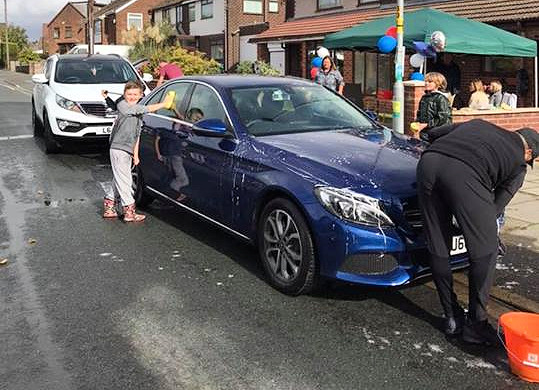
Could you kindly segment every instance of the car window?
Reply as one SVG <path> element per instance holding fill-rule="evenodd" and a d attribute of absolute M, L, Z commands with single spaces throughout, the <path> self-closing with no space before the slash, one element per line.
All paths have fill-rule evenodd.
<path fill-rule="evenodd" d="M 226 123 L 226 114 L 221 102 L 215 92 L 207 86 L 198 84 L 195 88 L 192 95 L 190 103 L 185 115 L 185 120 L 192 123 L 196 122 L 203 119 L 218 119 Z"/>
<path fill-rule="evenodd" d="M 175 93 L 174 105 L 172 109 L 161 109 L 156 112 L 156 114 L 163 115 L 168 117 L 181 119 L 184 120 L 184 113 L 182 109 L 182 104 L 183 100 L 191 85 L 190 83 L 183 82 L 181 83 L 174 83 L 170 85 L 164 89 L 164 93 L 159 94 L 159 98 L 154 101 L 154 97 L 147 103 L 150 104 L 158 103 L 164 99 L 166 94 L 171 91 L 174 91 Z"/>
<path fill-rule="evenodd" d="M 363 130 L 378 129 L 363 113 L 339 96 L 318 85 L 277 85 L 273 86 L 254 86 L 246 88 L 232 89 L 232 100 L 245 127 L 250 134 L 257 136 L 287 133 L 356 128 Z"/>
<path fill-rule="evenodd" d="M 92 84 L 115 83 L 125 83 L 130 80 L 139 80 L 134 71 L 126 61 L 118 60 L 83 59 L 81 60 L 62 60 L 58 61 L 56 67 L 55 80 L 57 83 L 74 84 Z"/>

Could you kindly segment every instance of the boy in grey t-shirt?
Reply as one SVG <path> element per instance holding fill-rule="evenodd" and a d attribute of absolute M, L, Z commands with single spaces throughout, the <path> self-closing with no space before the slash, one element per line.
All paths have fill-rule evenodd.
<path fill-rule="evenodd" d="M 123 208 L 124 222 L 142 222 L 146 216 L 135 212 L 135 203 L 132 192 L 132 186 L 131 165 L 139 165 L 139 139 L 143 114 L 165 108 L 169 109 L 173 103 L 174 96 L 167 96 L 163 102 L 146 106 L 137 104 L 143 93 L 143 88 L 137 81 L 128 81 L 124 89 L 124 99 L 117 103 L 118 116 L 113 127 L 110 137 L 110 158 L 113 177 L 112 189 L 105 195 L 103 218 L 114 218 L 118 216 L 116 209 L 116 199 L 120 198 Z"/>

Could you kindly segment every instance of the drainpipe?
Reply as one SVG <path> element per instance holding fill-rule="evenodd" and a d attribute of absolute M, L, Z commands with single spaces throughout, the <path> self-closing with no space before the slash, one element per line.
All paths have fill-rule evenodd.
<path fill-rule="evenodd" d="M 228 63 L 229 59 L 229 53 L 228 55 L 229 47 L 228 39 L 229 29 L 229 13 L 228 0 L 224 0 L 224 19 L 225 17 L 224 24 L 225 25 L 224 32 L 224 72 L 228 71 L 229 67 Z"/>
<path fill-rule="evenodd" d="M 539 87 L 538 83 L 539 77 L 538 72 L 539 68 L 538 63 L 538 57 L 536 56 L 534 60 L 534 71 L 535 79 L 534 83 L 535 95 L 535 106 L 536 108 L 539 107 Z"/>

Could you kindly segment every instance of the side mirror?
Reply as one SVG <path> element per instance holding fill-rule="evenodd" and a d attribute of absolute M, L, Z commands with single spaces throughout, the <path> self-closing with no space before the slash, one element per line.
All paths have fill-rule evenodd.
<path fill-rule="evenodd" d="M 151 74 L 147 73 L 143 73 L 143 77 L 142 78 L 144 82 L 148 83 L 152 81 L 153 81 L 153 76 Z"/>
<path fill-rule="evenodd" d="M 192 128 L 193 132 L 197 135 L 211 137 L 224 137 L 227 133 L 227 126 L 221 120 L 217 119 L 205 119 L 207 120 L 202 120 L 195 123 Z"/>
<path fill-rule="evenodd" d="M 34 74 L 32 77 L 32 81 L 35 83 L 44 84 L 48 82 L 48 80 L 45 76 L 45 74 Z"/>

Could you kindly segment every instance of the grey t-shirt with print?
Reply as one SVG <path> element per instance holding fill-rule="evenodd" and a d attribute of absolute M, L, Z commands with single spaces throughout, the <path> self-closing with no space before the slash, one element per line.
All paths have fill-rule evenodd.
<path fill-rule="evenodd" d="M 124 99 L 117 104 L 118 116 L 114 124 L 109 140 L 111 149 L 117 149 L 125 151 L 132 154 L 137 140 L 140 135 L 143 114 L 148 113 L 147 107 L 139 104 L 129 105 Z"/>
<path fill-rule="evenodd" d="M 316 83 L 320 84 L 333 90 L 336 91 L 338 87 L 342 84 L 344 84 L 344 80 L 341 74 L 338 70 L 332 70 L 326 73 L 320 69 L 317 74 L 315 79 Z"/>

